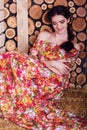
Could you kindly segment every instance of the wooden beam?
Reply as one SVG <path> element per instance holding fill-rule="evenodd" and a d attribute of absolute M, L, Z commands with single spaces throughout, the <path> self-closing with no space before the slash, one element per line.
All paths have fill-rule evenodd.
<path fill-rule="evenodd" d="M 4 19 L 4 0 L 0 0 L 0 53 L 6 52 L 5 51 L 5 45 L 4 47 L 5 40 L 5 36 L 4 32 L 5 28 Z"/>
<path fill-rule="evenodd" d="M 4 9 L 4 0 L 0 0 L 0 10 Z"/>
<path fill-rule="evenodd" d="M 27 9 L 28 4 L 28 0 L 17 0 L 17 28 L 18 42 L 18 50 L 23 53 L 28 53 L 28 7 Z"/>

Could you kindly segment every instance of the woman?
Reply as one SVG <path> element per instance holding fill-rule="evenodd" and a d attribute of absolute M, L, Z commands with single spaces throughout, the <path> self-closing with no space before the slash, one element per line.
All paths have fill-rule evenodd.
<path fill-rule="evenodd" d="M 51 33 L 45 31 L 40 33 L 32 49 L 30 50 L 31 52 L 29 56 L 25 54 L 20 54 L 17 52 L 8 52 L 4 54 L 0 55 L 0 106 L 2 114 L 3 117 L 12 121 L 23 127 L 24 127 L 30 130 L 79 130 L 83 129 L 86 130 L 87 128 L 87 127 L 83 125 L 86 123 L 80 121 L 75 115 L 70 115 L 59 108 L 58 107 L 58 101 L 62 91 L 66 88 L 68 87 L 69 73 L 71 69 L 73 60 L 75 62 L 78 55 L 79 46 L 77 44 L 73 44 L 70 40 L 73 40 L 71 36 L 68 31 L 68 24 L 70 20 L 70 16 L 69 12 L 66 7 L 62 6 L 57 6 L 50 10 L 48 14 L 50 20 L 51 20 L 54 31 Z"/>
<path fill-rule="evenodd" d="M 59 46 L 65 42 L 69 40 L 69 41 L 73 40 L 74 37 L 73 36 L 72 31 L 70 26 L 72 26 L 68 23 L 70 23 L 70 14 L 66 7 L 60 6 L 56 7 L 55 7 L 50 11 L 48 13 L 48 17 L 50 21 L 52 24 L 54 31 L 55 32 L 50 33 L 45 31 L 40 33 L 38 37 L 38 40 L 41 41 L 41 40 L 46 42 L 50 42 L 52 45 L 52 42 L 55 47 L 56 45 Z M 49 67 L 51 67 L 52 71 L 53 71 L 57 74 L 61 74 L 60 73 L 62 74 L 68 71 L 66 70 L 70 68 L 67 65 L 66 66 L 64 62 L 68 62 L 65 60 L 58 60 L 56 61 L 49 61 L 51 62 L 45 61 L 45 64 Z M 79 50 L 79 46 L 78 44 L 74 44 L 74 47 L 78 50 Z M 66 45 L 66 46 L 70 47 L 67 45 Z"/>

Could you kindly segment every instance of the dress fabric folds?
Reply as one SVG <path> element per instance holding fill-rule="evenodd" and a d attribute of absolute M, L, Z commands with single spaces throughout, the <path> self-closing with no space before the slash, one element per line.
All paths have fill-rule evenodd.
<path fill-rule="evenodd" d="M 78 55 L 78 50 L 74 49 L 73 49 L 68 53 L 65 52 L 65 50 L 60 48 L 61 47 L 52 43 L 44 41 L 35 41 L 33 48 L 29 51 L 32 52 L 28 55 L 26 54 L 22 54 L 18 52 L 7 52 L 3 54 L 0 54 L 0 111 L 2 115 L 2 117 L 18 124 L 19 126 L 27 128 L 29 130 L 87 130 L 87 123 L 82 117 L 78 117 L 70 112 L 66 112 L 59 107 L 58 105 L 58 101 L 61 96 L 63 90 L 67 88 L 68 88 L 69 77 L 69 73 L 65 73 L 64 75 L 58 75 L 54 73 L 48 68 L 46 66 L 44 62 L 42 61 L 55 60 L 66 59 L 67 63 L 66 64 L 70 67 L 72 67 L 74 62 L 75 62 Z"/>

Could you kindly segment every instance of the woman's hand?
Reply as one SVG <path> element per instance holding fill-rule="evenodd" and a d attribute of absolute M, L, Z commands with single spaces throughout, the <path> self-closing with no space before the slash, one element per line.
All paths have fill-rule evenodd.
<path fill-rule="evenodd" d="M 64 64 L 68 61 L 64 59 L 62 59 L 60 60 L 54 61 L 56 60 L 50 61 L 46 61 L 45 63 L 47 67 L 55 73 L 58 74 L 63 75 L 61 74 L 69 73 L 70 69 L 68 65 Z"/>

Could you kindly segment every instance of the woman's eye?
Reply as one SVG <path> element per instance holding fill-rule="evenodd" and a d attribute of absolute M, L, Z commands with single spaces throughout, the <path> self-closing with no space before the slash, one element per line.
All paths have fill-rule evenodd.
<path fill-rule="evenodd" d="M 52 23 L 52 25 L 56 25 L 56 23 Z"/>
<path fill-rule="evenodd" d="M 60 20 L 60 23 L 64 23 L 65 21 L 66 20 L 62 20 L 61 22 Z"/>

